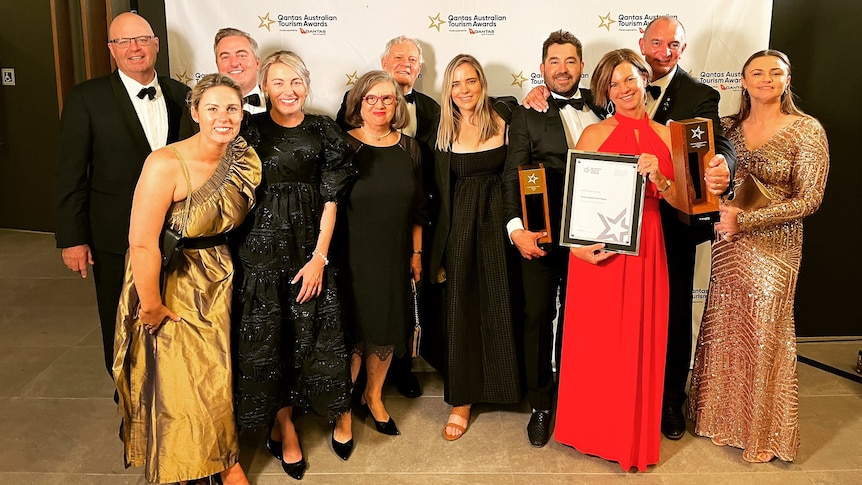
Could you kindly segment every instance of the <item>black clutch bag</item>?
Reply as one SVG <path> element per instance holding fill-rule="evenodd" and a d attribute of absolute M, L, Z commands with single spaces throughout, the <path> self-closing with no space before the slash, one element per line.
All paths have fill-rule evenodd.
<path fill-rule="evenodd" d="M 161 238 L 160 245 L 162 260 L 162 267 L 166 268 L 171 266 L 182 249 L 182 234 L 169 226 L 166 226 L 163 231 Z"/>

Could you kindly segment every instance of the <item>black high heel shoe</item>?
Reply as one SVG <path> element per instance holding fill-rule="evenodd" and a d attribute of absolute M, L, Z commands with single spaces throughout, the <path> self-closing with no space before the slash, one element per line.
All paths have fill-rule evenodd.
<path fill-rule="evenodd" d="M 365 411 L 371 418 L 374 422 L 376 430 L 381 433 L 392 436 L 400 435 L 400 432 L 391 416 L 387 422 L 383 422 L 376 420 L 368 405 L 367 401 L 366 399 L 365 407 Z"/>
<path fill-rule="evenodd" d="M 285 473 L 292 478 L 298 480 L 302 479 L 307 468 L 307 462 L 306 460 L 300 444 L 300 450 L 303 456 L 301 460 L 293 463 L 285 463 L 283 460 L 282 442 L 271 439 L 271 430 L 267 435 L 265 444 L 267 449 L 271 455 L 279 460 Z"/>
<path fill-rule="evenodd" d="M 271 429 L 267 434 L 266 438 L 265 445 L 270 454 L 274 457 L 281 461 L 283 457 L 282 442 L 273 440 L 271 437 Z"/>
<path fill-rule="evenodd" d="M 336 440 L 334 435 L 336 430 L 333 428 L 331 439 L 332 448 L 335 454 L 344 461 L 347 461 L 351 455 L 354 447 L 354 440 L 352 437 L 347 443 L 341 443 Z"/>

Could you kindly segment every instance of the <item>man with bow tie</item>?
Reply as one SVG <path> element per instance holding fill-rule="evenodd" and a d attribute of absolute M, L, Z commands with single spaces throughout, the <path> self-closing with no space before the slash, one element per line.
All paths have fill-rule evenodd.
<path fill-rule="evenodd" d="M 152 151 L 191 135 L 193 130 L 186 103 L 187 86 L 169 78 L 157 76 L 155 66 L 159 43 L 148 21 L 133 13 L 121 13 L 110 24 L 108 47 L 118 69 L 110 75 L 86 81 L 76 86 L 65 98 L 61 121 L 59 151 L 56 176 L 56 240 L 66 267 L 86 278 L 90 264 L 95 283 L 106 369 L 111 373 L 116 312 L 125 270 L 124 261 L 128 244 L 129 222 L 133 193 L 145 159 Z"/>
<path fill-rule="evenodd" d="M 652 70 L 651 91 L 647 98 L 647 111 L 652 119 L 660 123 L 697 117 L 712 119 L 715 138 L 716 156 L 708 162 L 710 167 L 705 175 L 707 190 L 717 195 L 727 194 L 736 166 L 736 154 L 732 143 L 724 137 L 718 114 L 719 93 L 713 88 L 694 79 L 678 66 L 678 62 L 686 47 L 684 27 L 676 18 L 669 16 L 655 18 L 648 26 L 639 42 L 640 50 Z M 666 359 L 661 431 L 668 439 L 678 440 L 683 436 L 686 426 L 682 408 L 687 397 L 685 390 L 690 367 L 692 336 L 692 296 L 696 249 L 697 244 L 713 238 L 712 224 L 706 223 L 688 225 L 680 221 L 677 212 L 666 201 L 662 201 L 660 208 L 667 255 L 670 297 L 668 339 Z"/>
<path fill-rule="evenodd" d="M 515 108 L 509 132 L 508 154 L 503 175 L 503 199 L 509 237 L 522 256 L 522 274 L 525 304 L 523 346 L 527 397 L 533 411 L 527 427 L 528 439 L 533 446 L 542 447 L 549 441 L 553 401 L 552 391 L 554 380 L 550 352 L 555 352 L 558 364 L 569 250 L 558 245 L 567 155 L 569 149 L 574 147 L 585 127 L 599 121 L 602 111 L 592 105 L 593 96 L 588 89 L 578 88 L 583 67 L 581 42 L 572 34 L 561 30 L 551 33 L 543 45 L 540 70 L 549 93 L 546 101 L 549 106 L 545 113 L 522 107 Z M 537 241 L 546 233 L 531 231 L 523 225 L 518 167 L 544 164 L 551 227 L 546 229 L 551 237 L 551 243 L 539 245 Z M 556 345 L 552 321 L 556 316 L 558 291 L 560 305 Z"/>
<path fill-rule="evenodd" d="M 215 36 L 214 45 L 214 50 L 218 72 L 227 75 L 239 84 L 244 96 L 243 109 L 251 114 L 256 114 L 266 111 L 266 105 L 257 78 L 260 65 L 257 42 L 247 33 L 241 30 L 229 27 L 220 29 Z"/>
<path fill-rule="evenodd" d="M 381 56 L 381 67 L 395 79 L 407 101 L 409 124 L 401 132 L 416 139 L 419 143 L 422 155 L 423 181 L 429 222 L 423 230 L 423 247 L 429 247 L 433 237 L 432 221 L 436 221 L 436 215 L 439 208 L 439 192 L 434 185 L 433 148 L 436 142 L 440 113 L 440 105 L 430 97 L 413 89 L 424 63 L 421 44 L 417 40 L 402 35 L 392 39 L 387 43 Z M 443 359 L 441 355 L 425 353 L 438 347 L 433 343 L 442 327 L 441 319 L 442 309 L 440 285 L 424 285 L 419 294 L 420 317 L 423 322 L 423 356 L 433 365 L 439 369 Z M 413 398 L 421 396 L 422 391 L 418 380 L 411 370 L 412 360 L 409 355 L 401 358 L 395 358 L 390 367 L 388 379 L 403 396 Z M 345 95 L 336 117 L 337 123 L 346 131 L 356 128 L 347 124 L 345 118 L 348 91 Z M 423 274 L 428 274 L 428 254 L 423 254 Z"/>

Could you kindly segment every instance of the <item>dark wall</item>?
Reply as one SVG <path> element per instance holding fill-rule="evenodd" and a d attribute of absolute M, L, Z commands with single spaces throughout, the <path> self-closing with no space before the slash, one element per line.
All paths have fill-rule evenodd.
<path fill-rule="evenodd" d="M 826 131 L 829 140 L 831 165 L 824 201 L 819 212 L 805 220 L 802 265 L 797 288 L 796 307 L 797 335 L 802 336 L 861 335 L 860 316 L 856 306 L 862 298 L 862 229 L 859 212 L 862 207 L 862 164 L 859 160 L 861 102 L 858 93 L 862 76 L 862 65 L 858 58 L 862 50 L 862 38 L 858 34 L 862 13 L 862 3 L 858 0 L 838 0 L 815 2 L 808 0 L 774 0 L 770 47 L 787 53 L 793 63 L 791 85 L 803 110 L 819 119 Z"/>
<path fill-rule="evenodd" d="M 0 2 L 0 17 L 4 20 L 0 31 L 0 67 L 15 69 L 16 86 L 0 86 L 0 200 L 0 227 L 7 228 L 53 231 L 53 200 L 54 168 L 57 151 L 57 135 L 59 128 L 58 100 L 55 76 L 53 41 L 49 1 L 23 2 Z"/>

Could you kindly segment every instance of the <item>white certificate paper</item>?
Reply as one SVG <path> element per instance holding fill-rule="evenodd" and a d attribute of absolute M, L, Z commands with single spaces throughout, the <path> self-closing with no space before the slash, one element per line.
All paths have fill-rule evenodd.
<path fill-rule="evenodd" d="M 589 152 L 571 151 L 567 166 L 566 189 L 564 199 L 564 211 L 561 245 L 576 246 L 600 242 L 606 244 L 606 250 L 629 254 L 637 254 L 638 250 L 642 210 L 644 179 L 637 171 L 637 156 L 602 154 Z"/>

